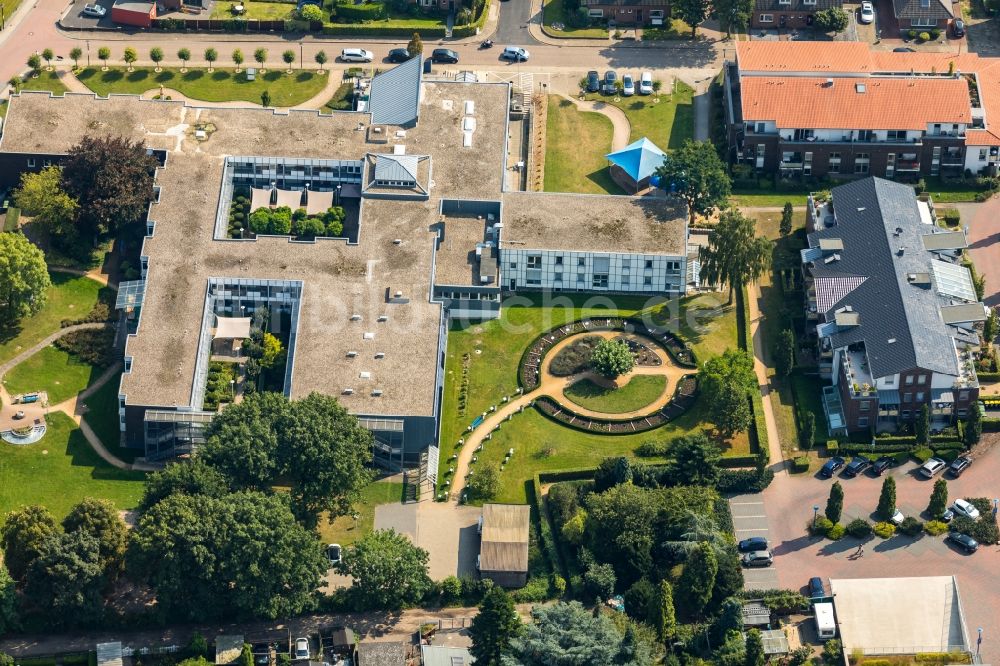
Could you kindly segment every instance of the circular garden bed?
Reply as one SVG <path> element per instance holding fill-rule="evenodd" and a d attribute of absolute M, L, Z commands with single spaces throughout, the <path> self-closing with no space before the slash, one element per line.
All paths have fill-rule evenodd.
<path fill-rule="evenodd" d="M 666 377 L 659 375 L 634 375 L 625 385 L 618 387 L 610 387 L 602 386 L 588 378 L 580 379 L 564 389 L 563 394 L 571 402 L 588 410 L 609 414 L 621 414 L 639 411 L 657 400 L 665 392 L 667 385 Z"/>

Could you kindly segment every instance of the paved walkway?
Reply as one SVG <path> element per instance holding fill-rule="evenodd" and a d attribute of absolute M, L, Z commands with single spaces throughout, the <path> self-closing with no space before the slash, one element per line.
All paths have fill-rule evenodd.
<path fill-rule="evenodd" d="M 780 440 L 772 405 L 771 397 L 772 389 L 767 373 L 765 358 L 766 349 L 764 347 L 760 325 L 762 317 L 759 306 L 759 302 L 762 297 L 759 286 L 753 283 L 748 290 L 749 294 L 748 304 L 754 357 L 754 369 L 757 376 L 762 397 L 763 408 L 768 440 L 771 468 L 777 474 L 787 474 L 787 469 Z"/>
<path fill-rule="evenodd" d="M 612 152 L 620 150 L 628 145 L 631 131 L 630 123 L 626 114 L 619 108 L 611 104 L 601 101 L 583 100 L 565 94 L 561 96 L 572 102 L 583 111 L 598 113 L 608 118 L 613 125 Z"/>
<path fill-rule="evenodd" d="M 637 366 L 630 372 L 615 380 L 620 387 L 627 384 L 633 376 L 641 374 L 665 376 L 667 380 L 664 392 L 654 401 L 636 411 L 618 414 L 601 413 L 581 406 L 567 399 L 564 394 L 565 388 L 584 377 L 606 384 L 606 379 L 588 372 L 565 377 L 551 375 L 549 367 L 556 354 L 563 348 L 583 336 L 598 336 L 606 338 L 615 338 L 622 335 L 622 331 L 604 330 L 594 330 L 570 335 L 551 347 L 546 353 L 539 371 L 540 381 L 538 387 L 529 393 L 520 395 L 501 405 L 484 420 L 473 432 L 468 434 L 456 461 L 452 484 L 449 489 L 451 501 L 458 503 L 467 484 L 467 476 L 471 460 L 484 440 L 503 422 L 539 397 L 548 396 L 564 404 L 571 403 L 573 411 L 585 416 L 600 418 L 612 417 L 625 419 L 646 415 L 664 407 L 671 400 L 677 382 L 691 370 L 675 365 L 667 352 L 644 336 L 630 335 L 626 337 L 641 341 L 654 351 L 661 360 L 661 366 Z"/>

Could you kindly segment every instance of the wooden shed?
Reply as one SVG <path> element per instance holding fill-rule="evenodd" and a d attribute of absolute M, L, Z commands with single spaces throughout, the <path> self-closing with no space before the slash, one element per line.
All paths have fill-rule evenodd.
<path fill-rule="evenodd" d="M 489 578 L 498 585 L 509 588 L 522 587 L 527 583 L 530 509 L 527 505 L 483 504 L 481 544 L 478 566 L 482 578 Z"/>

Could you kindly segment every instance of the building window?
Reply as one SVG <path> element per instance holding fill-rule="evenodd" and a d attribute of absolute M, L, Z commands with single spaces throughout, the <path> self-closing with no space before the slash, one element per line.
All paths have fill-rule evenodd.
<path fill-rule="evenodd" d="M 910 410 L 902 410 L 901 413 L 901 419 L 905 420 L 910 418 Z"/>
<path fill-rule="evenodd" d="M 926 384 L 927 376 L 925 375 L 920 375 L 918 378 L 918 385 L 922 385 Z"/>
<path fill-rule="evenodd" d="M 887 135 L 887 139 L 890 141 L 905 141 L 907 138 L 907 130 L 888 130 Z"/>
<path fill-rule="evenodd" d="M 962 401 L 967 401 L 969 398 L 969 392 L 966 390 L 964 390 L 959 392 L 959 400 Z"/>
<path fill-rule="evenodd" d="M 654 261 L 646 259 L 648 260 L 645 260 L 645 268 L 650 269 L 653 267 L 653 262 Z"/>
<path fill-rule="evenodd" d="M 510 269 L 513 270 L 517 269 L 517 262 L 511 262 L 510 265 Z"/>
<path fill-rule="evenodd" d="M 34 168 L 36 163 L 34 158 L 27 158 L 27 167 L 30 168 Z"/>
<path fill-rule="evenodd" d="M 651 276 L 645 276 L 644 279 L 643 284 L 646 285 L 652 285 L 652 280 Z"/>
<path fill-rule="evenodd" d="M 562 282 L 563 276 L 564 275 L 560 272 L 556 273 L 554 273 L 554 281 L 557 282 Z"/>
<path fill-rule="evenodd" d="M 594 274 L 592 281 L 592 286 L 596 288 L 607 288 L 608 284 L 608 274 Z"/>
<path fill-rule="evenodd" d="M 816 5 L 818 1 L 814 0 L 803 0 L 803 5 Z"/>
<path fill-rule="evenodd" d="M 870 154 L 864 153 L 860 153 L 855 157 L 854 174 L 865 174 L 869 173 L 870 165 Z"/>
<path fill-rule="evenodd" d="M 863 428 L 868 427 L 868 423 L 869 421 L 868 417 L 859 417 L 857 423 L 857 424 L 859 428 Z"/>
<path fill-rule="evenodd" d="M 761 14 L 758 20 L 762 23 L 772 23 L 773 21 L 773 14 Z"/>
<path fill-rule="evenodd" d="M 987 159 L 988 153 L 988 149 L 984 148 L 983 148 L 979 150 L 979 161 L 986 161 Z"/>
<path fill-rule="evenodd" d="M 964 417 L 967 415 L 967 411 L 969 411 L 965 408 L 961 408 L 956 411 L 956 415 L 959 417 Z"/>
<path fill-rule="evenodd" d="M 603 9 L 591 9 L 587 11 L 590 18 L 601 18 L 604 16 Z"/>
<path fill-rule="evenodd" d="M 910 392 L 906 392 L 903 396 L 903 401 L 908 403 L 913 401 L 912 400 L 912 393 Z"/>
<path fill-rule="evenodd" d="M 624 286 L 628 286 L 630 284 L 629 277 L 627 276 L 623 276 L 621 280 L 621 284 Z"/>
<path fill-rule="evenodd" d="M 541 256 L 539 255 L 527 256 L 527 269 L 541 269 Z"/>
<path fill-rule="evenodd" d="M 563 257 L 561 256 L 556 256 L 554 261 L 555 265 L 560 266 L 564 265 L 563 264 Z"/>
<path fill-rule="evenodd" d="M 870 411 L 871 401 L 867 400 L 862 400 L 864 401 L 860 401 L 860 410 L 863 411 Z"/>
<path fill-rule="evenodd" d="M 925 394 L 925 393 L 921 391 L 916 393 L 916 401 L 919 402 L 923 402 Z"/>
<path fill-rule="evenodd" d="M 630 269 L 631 261 L 628 259 L 624 259 L 621 261 L 621 265 L 624 270 L 626 270 Z"/>
<path fill-rule="evenodd" d="M 585 258 L 582 257 L 578 259 L 578 263 L 577 265 L 581 267 L 585 266 Z"/>
<path fill-rule="evenodd" d="M 585 281 L 585 275 L 582 273 L 578 273 L 577 276 L 577 283 L 582 285 Z"/>
<path fill-rule="evenodd" d="M 905 384 L 908 385 L 912 385 L 914 379 L 912 375 L 911 376 L 907 376 L 906 379 Z"/>

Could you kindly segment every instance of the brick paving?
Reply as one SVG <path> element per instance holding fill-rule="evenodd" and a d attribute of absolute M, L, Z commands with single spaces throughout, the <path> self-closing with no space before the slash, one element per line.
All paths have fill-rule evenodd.
<path fill-rule="evenodd" d="M 963 224 L 969 226 L 968 239 L 972 258 L 978 271 L 986 277 L 986 291 L 984 301 L 987 305 L 994 306 L 1000 305 L 1000 226 L 997 221 L 1000 217 L 1000 197 L 994 197 L 976 207 L 971 218 L 967 217 L 965 208 L 961 208 Z"/>
<path fill-rule="evenodd" d="M 752 537 L 761 537 L 770 538 L 769 525 L 762 494 L 746 494 L 732 497 L 729 501 L 730 509 L 733 519 L 735 536 L 738 541 Z M 773 565 L 771 567 L 757 568 L 744 568 L 745 589 L 755 589 L 762 590 L 778 588 L 778 577 Z"/>
<path fill-rule="evenodd" d="M 775 563 L 773 568 L 781 587 L 804 590 L 810 576 L 821 576 L 828 585 L 830 578 L 863 578 L 956 575 L 970 640 L 975 641 L 978 626 L 984 629 L 982 651 L 983 663 L 995 663 L 1000 657 L 1000 579 L 994 573 L 1000 565 L 1000 546 L 983 546 L 971 557 L 952 547 L 940 537 L 923 536 L 913 539 L 900 535 L 884 541 L 874 536 L 867 541 L 862 557 L 852 557 L 860 541 L 847 537 L 838 542 L 809 537 L 805 529 L 816 504 L 823 510 L 832 482 L 811 475 L 779 477 L 764 493 L 768 513 L 773 519 L 768 526 Z M 949 501 L 962 497 L 999 497 L 1000 493 L 995 471 L 1000 463 L 1000 447 L 978 452 L 974 464 L 957 480 L 949 480 Z M 933 483 L 915 475 L 917 465 L 912 462 L 891 471 L 897 482 L 897 505 L 903 513 L 925 519 L 921 514 L 928 503 Z M 881 489 L 881 479 L 866 475 L 853 479 L 840 479 L 845 492 L 843 524 L 858 516 L 871 520 Z"/>

